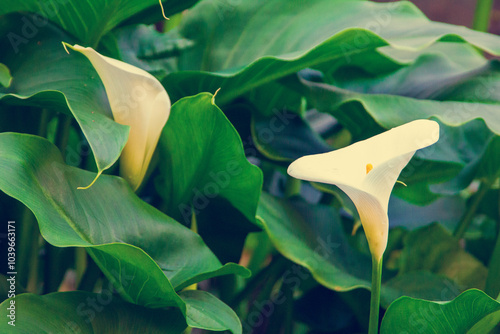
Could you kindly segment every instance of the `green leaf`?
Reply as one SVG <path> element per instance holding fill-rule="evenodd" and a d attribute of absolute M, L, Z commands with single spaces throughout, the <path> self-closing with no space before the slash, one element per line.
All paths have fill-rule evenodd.
<path fill-rule="evenodd" d="M 91 64 L 83 55 L 75 52 L 68 56 L 60 42 L 72 40 L 51 24 L 39 30 L 37 36 L 37 42 L 32 41 L 21 46 L 18 53 L 12 51 L 8 41 L 4 38 L 0 40 L 0 48 L 12 52 L 2 52 L 0 60 L 6 63 L 11 70 L 13 78 L 11 86 L 6 90 L 0 90 L 0 102 L 7 104 L 36 106 L 68 114 L 74 117 L 90 145 L 99 171 L 109 168 L 118 158 L 127 140 L 129 128 L 114 122 L 105 91 L 101 81 Z M 9 16 L 9 25 L 15 32 L 19 27 L 14 26 L 17 16 Z M 84 187 L 89 184 L 79 184 Z"/>
<path fill-rule="evenodd" d="M 271 117 L 265 117 L 256 112 L 252 116 L 252 137 L 256 146 L 262 154 L 271 159 L 279 161 L 292 161 L 306 155 L 324 153 L 333 150 L 310 126 L 308 122 L 298 115 L 285 110 L 283 111 L 276 111 Z"/>
<path fill-rule="evenodd" d="M 361 287 L 369 289 L 370 285 L 370 272 L 371 266 L 370 257 L 363 255 L 351 248 L 340 223 L 340 218 L 338 214 L 333 208 L 326 206 L 314 206 L 297 199 L 287 201 L 277 199 L 263 192 L 257 215 L 262 218 L 262 222 L 266 231 L 275 247 L 287 258 L 309 269 L 316 280 L 323 285 L 333 290 L 340 291 L 346 291 Z"/>
<path fill-rule="evenodd" d="M 188 325 L 192 327 L 216 331 L 223 331 L 229 329 L 234 334 L 242 334 L 242 326 L 235 312 L 225 304 L 208 292 L 196 290 L 187 290 L 180 293 L 181 297 L 186 304 L 187 308 L 189 314 L 186 319 Z"/>
<path fill-rule="evenodd" d="M 493 329 L 500 321 L 500 303 L 492 299 L 483 292 L 478 290 L 473 289 L 465 292 L 452 301 L 447 303 L 443 303 L 421 300 L 405 297 L 400 298 L 391 305 L 386 312 L 381 325 L 381 333 L 409 333 L 418 332 L 446 334 L 465 333 L 473 334 L 487 333 Z"/>
<path fill-rule="evenodd" d="M 401 96 L 384 94 L 364 94 L 346 90 L 330 85 L 302 81 L 308 88 L 313 102 L 319 111 L 330 113 L 345 125 L 354 125 L 358 121 L 368 118 L 374 120 L 384 128 L 391 128 L 416 119 L 426 119 L 432 117 L 436 117 L 444 123 L 451 126 L 459 126 L 478 118 L 483 119 L 490 130 L 500 135 L 500 122 L 497 116 L 499 106 L 493 104 L 481 103 L 481 101 L 467 102 L 423 100 Z M 361 105 L 363 108 L 356 108 L 357 113 L 349 114 L 346 109 L 352 105 Z M 359 125 L 351 130 L 358 136 L 362 130 Z M 404 110 L 405 112 L 394 113 L 395 110 Z M 361 126 L 367 122 L 360 121 Z"/>
<path fill-rule="evenodd" d="M 293 198 L 286 200 L 275 198 L 263 192 L 261 198 L 258 214 L 261 219 L 265 230 L 273 244 L 281 254 L 292 261 L 308 269 L 316 281 L 328 288 L 337 291 L 347 291 L 357 288 L 370 289 L 370 275 L 371 263 L 369 254 L 362 254 L 351 246 L 350 242 L 342 228 L 338 212 L 330 206 L 316 205 L 309 204 L 298 198 Z M 438 275 L 428 272 L 422 272 L 417 268 L 398 277 L 389 280 L 382 285 L 381 300 L 384 307 L 388 306 L 392 301 L 401 296 L 408 295 L 419 298 L 430 297 L 434 300 L 446 300 L 457 295 L 460 291 L 454 282 L 443 275 Z"/>
<path fill-rule="evenodd" d="M 85 46 L 96 48 L 101 37 L 118 25 L 128 19 L 135 22 L 145 19 L 140 13 L 146 10 L 156 11 L 155 18 L 159 21 L 161 17 L 161 9 L 157 0 L 132 0 L 102 1 L 86 0 L 42 1 L 30 0 L 24 1 L 6 0 L 0 9 L 0 15 L 21 11 L 35 13 L 35 16 L 27 15 L 19 18 L 17 24 L 22 29 L 20 33 L 8 33 L 9 40 L 30 39 L 35 35 L 39 28 L 47 24 L 47 20 L 54 23 L 77 38 Z M 165 14 L 169 15 L 182 10 L 193 4 L 196 1 L 189 1 L 169 0 L 164 3 Z M 151 17 L 151 12 L 143 14 Z"/>
<path fill-rule="evenodd" d="M 186 327 L 186 322 L 181 312 L 175 309 L 150 309 L 121 301 L 118 296 L 112 294 L 112 290 L 106 289 L 100 294 L 77 291 L 73 292 L 59 292 L 41 296 L 32 294 L 21 294 L 0 304 L 1 308 L 0 314 L 3 320 L 0 324 L 0 332 L 5 333 L 12 333 L 15 329 L 15 333 L 69 333 L 90 334 L 94 333 L 129 334 L 147 331 L 151 333 L 174 334 L 181 334 Z M 15 327 L 8 323 L 14 319 L 9 317 L 12 301 L 15 308 Z"/>
<path fill-rule="evenodd" d="M 458 296 L 463 290 L 452 280 L 442 275 L 436 275 L 427 271 L 414 271 L 402 274 L 390 279 L 384 283 L 384 292 L 381 297 L 381 304 L 387 306 L 400 297 L 404 296 L 437 301 L 445 301 L 450 300 Z"/>
<path fill-rule="evenodd" d="M 404 61 L 397 70 L 387 73 L 379 71 L 376 64 L 369 62 L 348 65 L 340 68 L 329 74 L 328 82 L 334 82 L 338 87 L 358 92 L 374 94 L 388 94 L 405 96 L 422 99 L 457 100 L 462 101 L 477 100 L 480 92 L 482 97 L 485 87 L 480 91 L 476 91 L 476 98 L 463 98 L 466 92 L 474 92 L 465 85 L 473 79 L 481 78 L 482 84 L 495 82 L 498 65 L 496 61 L 489 62 L 473 47 L 467 44 L 449 43 L 438 43 L 419 52 L 406 52 L 411 58 Z M 392 55 L 390 51 L 386 56 L 390 57 Z M 402 55 L 396 53 L 397 57 Z"/>
<path fill-rule="evenodd" d="M 255 215 L 262 185 L 262 173 L 259 168 L 249 163 L 245 156 L 240 138 L 237 132 L 218 107 L 212 103 L 213 95 L 204 93 L 193 97 L 183 98 L 172 106 L 170 117 L 159 143 L 160 154 L 162 163 L 160 167 L 161 175 L 157 181 L 157 189 L 165 201 L 167 214 L 188 225 L 191 221 L 191 213 L 195 214 L 198 225 L 198 231 L 204 240 L 219 257 L 235 256 L 239 259 L 245 236 L 250 231 L 255 231 Z M 234 254 L 228 254 L 227 248 L 231 249 L 234 243 L 239 244 Z"/>
<path fill-rule="evenodd" d="M 201 237 L 144 202 L 135 195 L 125 180 L 118 177 L 104 175 L 88 190 L 78 190 L 77 185 L 89 183 L 96 174 L 65 165 L 57 148 L 46 140 L 35 136 L 3 132 L 0 136 L 0 169 L 9 177 L 0 179 L 0 189 L 10 196 L 19 200 L 32 210 L 38 221 L 42 236 L 50 243 L 59 247 L 85 247 L 107 277 L 125 300 L 139 305 L 153 307 L 176 306 L 187 316 L 185 304 L 176 292 L 186 285 L 219 275 L 232 273 L 248 276 L 248 270 L 235 264 L 229 264 L 223 267 L 216 257 L 203 242 Z"/>
<path fill-rule="evenodd" d="M 387 3 L 383 4 L 368 1 L 322 0 L 309 1 L 307 7 L 278 0 L 243 1 L 226 6 L 217 0 L 208 0 L 200 2 L 189 11 L 176 33 L 195 42 L 195 46 L 182 53 L 178 60 L 180 72 L 171 74 L 162 81 L 174 100 L 203 91 L 214 91 L 220 87 L 219 104 L 224 104 L 236 97 L 256 87 L 296 72 L 301 69 L 327 63 L 332 67 L 348 63 L 354 55 L 390 45 L 394 48 L 415 51 L 429 46 L 438 41 L 470 43 L 493 54 L 500 53 L 498 37 L 447 24 L 429 21 L 415 6 L 408 2 Z M 262 38 L 256 39 L 256 33 Z"/>
<path fill-rule="evenodd" d="M 405 246 L 402 251 L 400 261 L 400 274 L 418 270 L 426 270 L 437 274 L 444 275 L 455 281 L 461 286 L 467 288 L 484 288 L 487 272 L 483 264 L 461 248 L 458 240 L 437 223 L 435 223 L 414 231 L 406 235 L 405 240 Z"/>
<path fill-rule="evenodd" d="M 0 63 L 0 85 L 4 87 L 9 87 L 11 83 L 12 79 L 12 77 L 9 70 L 6 65 Z"/>

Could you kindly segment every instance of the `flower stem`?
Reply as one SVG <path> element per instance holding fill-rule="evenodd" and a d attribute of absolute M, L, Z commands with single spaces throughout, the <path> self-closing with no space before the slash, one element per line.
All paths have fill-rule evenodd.
<path fill-rule="evenodd" d="M 264 282 L 274 282 L 277 276 L 283 272 L 289 264 L 289 261 L 285 258 L 279 255 L 273 259 L 270 264 L 261 270 L 254 276 L 250 279 L 243 289 L 227 304 L 233 308 L 235 308 L 248 297 Z"/>
<path fill-rule="evenodd" d="M 382 268 L 382 257 L 379 261 L 374 257 L 372 257 L 372 276 L 371 295 L 370 308 L 369 329 L 368 334 L 378 334 L 379 319 L 380 297 L 381 282 Z"/>
<path fill-rule="evenodd" d="M 26 288 L 29 292 L 36 293 L 37 283 L 38 278 L 37 271 L 32 268 L 38 268 L 38 261 L 39 245 L 38 238 L 39 234 L 38 225 L 35 217 L 27 207 L 23 207 L 23 216 L 22 216 L 19 242 L 20 248 L 19 246 L 18 267 L 18 278 L 21 285 Z"/>
<path fill-rule="evenodd" d="M 492 183 L 483 181 L 480 186 L 478 191 L 473 195 L 474 197 L 468 209 L 457 226 L 454 232 L 454 236 L 459 239 L 463 238 L 464 235 L 469 226 L 480 203 L 490 188 Z"/>
<path fill-rule="evenodd" d="M 288 176 L 285 187 L 285 197 L 289 198 L 290 197 L 300 194 L 301 184 L 301 180 Z"/>
<path fill-rule="evenodd" d="M 57 128 L 56 136 L 55 140 L 55 144 L 60 150 L 64 160 L 65 160 L 66 154 L 66 149 L 68 144 L 69 138 L 69 134 L 71 126 L 72 119 L 69 115 L 61 114 L 59 118 L 59 122 Z"/>
<path fill-rule="evenodd" d="M 497 240 L 493 252 L 490 259 L 489 266 L 488 275 L 486 280 L 485 289 L 484 291 L 491 297 L 495 299 L 499 296 L 500 290 L 500 279 L 499 281 L 500 273 L 500 233 L 498 233 Z"/>
<path fill-rule="evenodd" d="M 493 0 L 477 0 L 473 23 L 473 29 L 484 32 L 488 31 L 491 13 L 493 5 Z"/>

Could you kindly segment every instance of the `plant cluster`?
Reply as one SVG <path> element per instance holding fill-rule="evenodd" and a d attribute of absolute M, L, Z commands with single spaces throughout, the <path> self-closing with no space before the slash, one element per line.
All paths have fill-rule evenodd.
<path fill-rule="evenodd" d="M 428 20 L 411 2 L 380 3 L 358 0 L 168 0 L 4 0 L 0 8 L 0 156 L 1 278 L 0 333 L 177 333 L 227 331 L 234 333 L 363 333 L 476 333 L 499 332 L 500 315 L 500 64 L 493 56 L 500 56 L 500 37 L 476 30 Z M 489 15 L 488 1 L 479 1 L 475 28 L 486 29 Z"/>

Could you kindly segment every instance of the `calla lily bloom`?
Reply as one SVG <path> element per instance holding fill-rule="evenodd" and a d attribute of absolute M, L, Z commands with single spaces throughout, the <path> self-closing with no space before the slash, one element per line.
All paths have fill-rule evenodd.
<path fill-rule="evenodd" d="M 428 146 L 436 142 L 439 138 L 439 123 L 429 120 L 416 120 L 385 132 L 363 141 L 355 143 L 345 148 L 327 153 L 302 157 L 293 162 L 288 169 L 288 174 L 299 179 L 336 185 L 349 196 L 357 208 L 368 242 L 371 253 L 375 260 L 380 261 L 387 245 L 388 235 L 388 205 L 390 194 L 402 169 L 406 166 L 417 150 Z"/>
<path fill-rule="evenodd" d="M 171 103 L 168 95 L 161 83 L 149 73 L 132 65 L 101 55 L 92 48 L 76 45 L 72 46 L 62 43 L 72 49 L 81 53 L 89 59 L 104 84 L 114 119 L 117 123 L 130 126 L 129 138 L 121 154 L 120 165 L 120 175 L 128 181 L 134 190 L 139 187 L 145 175 L 163 128 L 170 114 Z"/>

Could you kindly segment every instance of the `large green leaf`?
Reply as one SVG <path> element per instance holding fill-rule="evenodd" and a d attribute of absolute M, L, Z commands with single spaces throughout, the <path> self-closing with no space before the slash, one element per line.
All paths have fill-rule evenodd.
<path fill-rule="evenodd" d="M 425 100 L 395 95 L 383 94 L 365 94 L 347 90 L 330 85 L 305 81 L 301 81 L 308 87 L 311 98 L 314 104 L 320 111 L 330 113 L 345 125 L 353 125 L 358 121 L 365 119 L 374 119 L 381 127 L 390 128 L 417 119 L 435 117 L 450 126 L 459 126 L 478 118 L 483 119 L 490 130 L 500 135 L 500 120 L 496 116 L 500 106 L 479 101 L 467 102 Z M 362 121 L 357 127 L 352 129 L 357 135 L 363 130 L 359 127 L 367 123 Z"/>
<path fill-rule="evenodd" d="M 416 332 L 443 334 L 447 333 L 451 334 L 458 333 L 478 334 L 490 332 L 500 321 L 500 303 L 492 299 L 483 292 L 478 290 L 472 289 L 463 293 L 455 299 L 447 303 L 442 303 L 415 299 L 408 297 L 403 297 L 394 302 L 388 309 L 383 319 L 381 326 L 381 333 L 387 334 L 398 333 L 418 333 Z"/>
<path fill-rule="evenodd" d="M 144 333 L 181 334 L 186 327 L 186 322 L 180 311 L 176 309 L 150 309 L 121 301 L 119 297 L 112 294 L 112 290 L 106 289 L 100 294 L 77 291 L 73 292 L 61 292 L 40 296 L 32 294 L 21 294 L 12 299 L 5 300 L 1 305 L 0 314 L 3 320 L 0 324 L 0 332 L 5 333 L 68 333 L 91 334 L 95 333 L 126 334 Z M 15 309 L 15 318 L 9 318 L 11 304 Z M 8 323 L 14 320 L 15 327 Z"/>
<path fill-rule="evenodd" d="M 0 89 L 0 103 L 37 106 L 65 113 L 74 117 L 84 134 L 94 154 L 99 171 L 109 168 L 118 158 L 128 138 L 128 127 L 114 122 L 104 88 L 99 77 L 90 63 L 84 56 L 76 52 L 68 55 L 61 44 L 61 41 L 71 42 L 72 39 L 51 24 L 39 29 L 37 36 L 37 42 L 33 41 L 22 45 L 17 53 L 13 51 L 6 37 L 0 39 L 0 48 L 8 51 L 0 53 L 0 60 L 6 63 L 12 71 L 13 80 L 11 86 L 7 89 Z M 9 16 L 7 19 L 13 32 L 20 28 L 14 25 L 18 16 Z"/>
<path fill-rule="evenodd" d="M 158 1 L 154 0 L 102 0 L 98 1 L 92 0 L 73 0 L 43 1 L 29 0 L 25 1 L 5 0 L 0 9 L 0 15 L 21 11 L 35 13 L 36 15 L 27 15 L 18 18 L 17 25 L 21 27 L 21 33 L 12 33 L 10 39 L 16 39 L 20 38 L 26 40 L 34 38 L 37 34 L 39 28 L 47 24 L 47 19 L 55 23 L 63 29 L 70 33 L 86 46 L 96 47 L 102 36 L 127 19 L 135 22 L 143 20 L 151 22 L 150 18 L 144 19 L 151 15 L 151 11 L 156 12 L 155 18 L 159 21 L 161 17 L 161 9 Z M 169 15 L 182 10 L 193 4 L 196 1 L 189 1 L 169 0 L 164 3 L 165 14 Z M 149 9 L 148 13 L 140 13 Z"/>
<path fill-rule="evenodd" d="M 170 74 L 163 82 L 174 99 L 202 91 L 214 91 L 221 86 L 219 102 L 223 104 L 253 88 L 293 73 L 301 69 L 327 63 L 333 67 L 350 62 L 354 55 L 388 45 L 397 49 L 416 50 L 427 47 L 437 41 L 458 42 L 466 41 L 493 54 L 500 53 L 498 37 L 451 25 L 429 21 L 415 6 L 408 2 L 387 3 L 383 4 L 366 1 L 324 0 L 309 1 L 307 6 L 279 0 L 242 1 L 228 7 L 222 7 L 217 0 L 206 0 L 199 3 L 188 12 L 176 34 L 195 42 L 195 46 L 182 52 L 179 58 L 179 69 L 183 71 Z M 367 53 L 363 61 L 368 62 L 370 58 Z"/>
<path fill-rule="evenodd" d="M 65 165 L 57 148 L 46 140 L 35 136 L 3 132 L 0 136 L 0 170 L 10 177 L 0 179 L 0 190 L 19 200 L 32 210 L 38 220 L 41 234 L 51 244 L 61 247 L 85 247 L 107 277 L 112 282 L 125 300 L 140 305 L 152 307 L 177 306 L 186 314 L 186 303 L 175 293 L 186 285 L 221 274 L 235 273 L 248 277 L 249 271 L 235 264 L 223 266 L 198 235 L 139 199 L 122 178 L 104 175 L 89 190 L 77 190 L 78 185 L 89 183 L 96 174 Z"/>
<path fill-rule="evenodd" d="M 219 257 L 229 256 L 225 250 L 238 241 L 240 244 L 234 256 L 240 257 L 244 238 L 248 232 L 255 229 L 255 214 L 262 185 L 262 174 L 259 168 L 250 164 L 245 157 L 242 144 L 237 132 L 218 107 L 213 103 L 211 94 L 204 93 L 196 96 L 182 99 L 173 105 L 168 123 L 165 127 L 159 143 L 161 161 L 161 176 L 158 180 L 157 187 L 166 203 L 166 212 L 171 216 L 186 224 L 191 223 L 191 212 L 196 215 L 199 233 Z"/>
<path fill-rule="evenodd" d="M 371 262 L 369 256 L 365 256 L 351 248 L 340 223 L 340 218 L 333 208 L 326 206 L 313 206 L 299 199 L 286 201 L 277 199 L 263 192 L 259 207 L 258 214 L 261 218 L 266 232 L 277 249 L 286 257 L 310 270 L 317 281 L 331 289 L 339 291 L 344 291 L 360 287 L 369 288 Z"/>
<path fill-rule="evenodd" d="M 316 280 L 327 288 L 338 291 L 346 291 L 358 288 L 370 289 L 370 277 L 371 263 L 369 254 L 362 254 L 351 246 L 349 241 L 342 228 L 338 212 L 330 206 L 313 205 L 297 198 L 287 200 L 277 199 L 263 192 L 261 199 L 258 214 L 270 239 L 279 252 L 292 261 L 308 269 Z M 455 296 L 459 290 L 450 279 L 427 272 L 416 270 L 387 281 L 383 284 L 381 301 L 383 306 L 387 306 L 394 300 L 403 295 L 408 295 L 416 297 L 431 297 L 435 300 L 443 300 L 443 297 Z M 446 296 L 441 292 L 446 288 Z"/>

